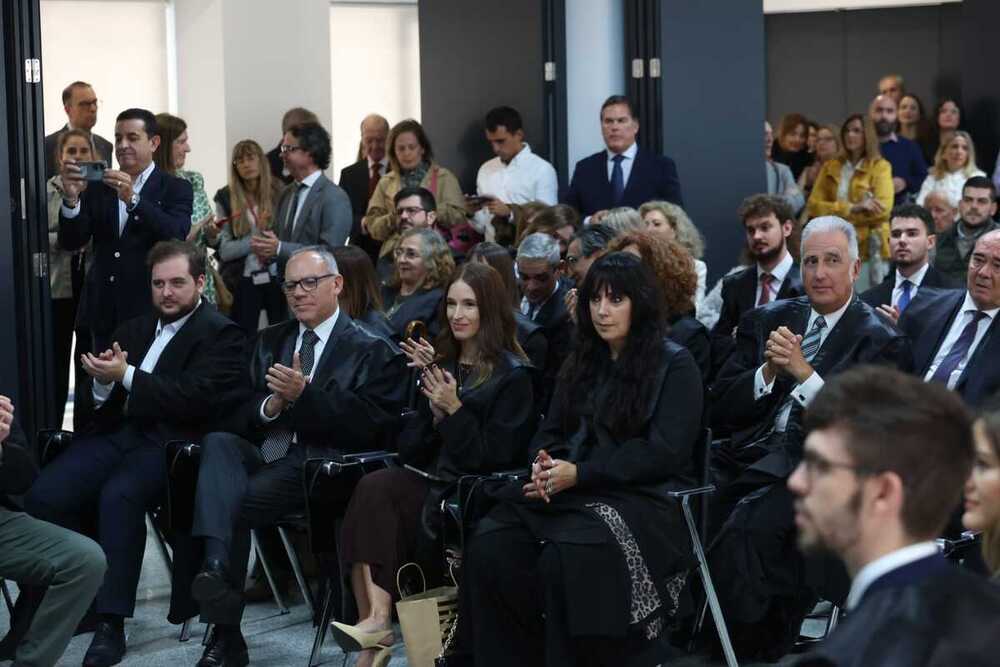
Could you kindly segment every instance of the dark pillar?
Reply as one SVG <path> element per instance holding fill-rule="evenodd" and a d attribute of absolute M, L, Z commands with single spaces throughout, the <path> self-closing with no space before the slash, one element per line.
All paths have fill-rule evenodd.
<path fill-rule="evenodd" d="M 978 165 L 991 176 L 995 165 L 1000 144 L 1000 92 L 995 65 L 996 30 L 1000 23 L 1000 4 L 994 0 L 964 0 L 962 4 L 962 63 L 961 82 L 964 111 L 963 126 L 974 138 Z"/>

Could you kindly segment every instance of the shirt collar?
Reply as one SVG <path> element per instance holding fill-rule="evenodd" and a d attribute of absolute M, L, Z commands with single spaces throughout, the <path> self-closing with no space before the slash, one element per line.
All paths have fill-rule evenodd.
<path fill-rule="evenodd" d="M 844 313 L 854 300 L 853 292 L 846 303 L 839 309 L 829 314 L 823 315 L 826 325 L 827 332 L 831 331 L 839 321 Z M 806 331 L 810 331 L 814 323 L 821 315 L 815 309 L 811 309 L 810 316 Z"/>
<path fill-rule="evenodd" d="M 846 604 L 847 610 L 852 610 L 857 606 L 864 594 L 873 583 L 890 572 L 916 561 L 938 553 L 938 549 L 935 543 L 931 541 L 926 541 L 907 546 L 885 555 L 865 565 L 854 578 Z"/>
<path fill-rule="evenodd" d="M 512 166 L 516 163 L 524 160 L 523 156 L 530 155 L 532 152 L 529 144 L 525 141 L 521 150 L 511 159 L 509 163 L 504 164 L 500 159 L 501 165 L 508 166 Z M 497 159 L 499 160 L 499 156 Z"/>
<path fill-rule="evenodd" d="M 171 333 L 172 335 L 177 333 L 198 309 L 201 305 L 201 300 L 200 297 L 194 309 L 184 316 L 168 324 L 164 325 L 161 320 L 158 321 L 156 330 L 155 337 L 159 337 L 160 334 L 165 331 Z"/>
<path fill-rule="evenodd" d="M 895 286 L 898 287 L 903 283 L 901 282 L 908 280 L 914 285 L 918 287 L 920 286 L 930 266 L 929 262 L 927 262 L 917 271 L 908 278 L 902 275 L 897 268 L 896 275 Z"/>
<path fill-rule="evenodd" d="M 325 345 L 331 334 L 339 318 L 339 305 L 334 313 L 328 318 L 318 325 L 313 330 L 319 340 Z M 308 327 L 300 322 L 299 325 L 299 336 L 301 337 L 308 328 Z"/>
<path fill-rule="evenodd" d="M 318 169 L 303 179 L 299 183 L 309 188 L 313 186 L 323 173 Z"/>
<path fill-rule="evenodd" d="M 970 311 L 980 310 L 972 299 L 967 290 L 961 311 L 963 313 Z M 996 318 L 997 315 L 1000 311 L 1000 307 L 982 311 L 988 316 L 991 321 Z"/>
<path fill-rule="evenodd" d="M 155 163 L 151 162 L 139 175 L 135 180 L 133 186 L 133 191 L 140 192 L 143 186 L 155 169 Z"/>
<path fill-rule="evenodd" d="M 620 154 L 625 158 L 629 160 L 634 160 L 638 150 L 638 145 L 634 142 L 631 146 Z M 607 160 L 610 161 L 618 154 L 609 149 L 606 148 Z"/>
<path fill-rule="evenodd" d="M 387 168 L 388 162 L 388 157 L 383 157 L 377 164 L 383 169 Z M 369 173 L 375 163 L 370 157 L 366 157 L 368 168 Z"/>
<path fill-rule="evenodd" d="M 786 249 L 784 257 L 771 271 L 764 271 L 758 262 L 756 265 L 758 282 L 764 273 L 770 273 L 777 285 L 781 285 L 794 263 L 794 260 L 789 252 Z"/>

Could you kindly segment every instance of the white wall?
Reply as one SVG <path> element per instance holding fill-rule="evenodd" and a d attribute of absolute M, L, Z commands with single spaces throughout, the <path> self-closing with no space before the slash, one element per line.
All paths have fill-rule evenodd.
<path fill-rule="evenodd" d="M 166 3 L 162 0 L 118 0 L 114 2 L 75 0 L 42 0 L 40 4 L 42 51 L 42 76 L 45 132 L 49 134 L 61 128 L 67 121 L 60 96 L 66 85 L 76 80 L 82 80 L 92 84 L 99 100 L 96 133 L 113 142 L 114 120 L 120 111 L 132 107 L 147 108 L 155 113 L 167 109 Z"/>
<path fill-rule="evenodd" d="M 625 93 L 624 62 L 624 10 L 621 2 L 614 0 L 573 0 L 566 3 L 567 76 L 567 123 L 569 166 L 571 172 L 577 161 L 603 148 L 599 117 L 600 106 L 609 95 Z"/>
<path fill-rule="evenodd" d="M 775 13 L 816 11 L 826 11 L 844 9 L 860 9 L 939 4 L 959 2 L 962 0 L 763 0 L 764 14 Z"/>

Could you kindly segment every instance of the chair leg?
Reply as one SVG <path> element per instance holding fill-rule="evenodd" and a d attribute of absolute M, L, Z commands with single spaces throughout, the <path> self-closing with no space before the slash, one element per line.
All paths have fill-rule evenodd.
<path fill-rule="evenodd" d="M 833 605 L 829 616 L 825 633 L 825 637 L 829 637 L 836 627 L 839 621 L 840 609 L 837 605 Z"/>
<path fill-rule="evenodd" d="M 284 527 L 278 526 L 278 532 L 284 546 L 296 580 L 310 613 L 312 617 L 315 617 L 316 612 L 311 590 L 304 576 L 299 559 Z"/>
<path fill-rule="evenodd" d="M 682 502 L 682 508 L 692 541 L 696 557 L 699 564 L 699 569 L 706 596 L 723 650 L 726 661 L 728 667 L 738 667 L 738 663 L 733 649 L 720 604 L 712 582 L 706 557 L 697 531 L 697 527 L 692 514 L 689 503 L 689 497 L 683 497 Z"/>
<path fill-rule="evenodd" d="M 191 634 L 191 619 L 187 619 L 182 623 L 179 639 L 180 642 L 186 642 L 190 640 Z"/>
<path fill-rule="evenodd" d="M 211 634 L 214 624 L 210 623 L 207 623 L 206 626 L 202 641 L 202 646 L 208 646 Z"/>
<path fill-rule="evenodd" d="M 307 667 L 314 667 L 320 663 L 320 655 L 326 632 L 331 619 L 335 593 L 333 586 L 327 586 L 327 590 L 319 623 L 317 628 L 313 646 Z"/>
<path fill-rule="evenodd" d="M 275 582 L 269 565 L 259 545 L 257 537 L 256 530 L 251 530 L 251 538 L 255 552 L 263 570 L 266 578 L 274 596 L 275 601 L 282 615 L 290 613 L 288 608 L 284 601 L 280 591 Z"/>
<path fill-rule="evenodd" d="M 155 538 L 157 546 L 168 572 L 172 574 L 172 559 L 164 538 L 159 529 L 156 527 L 152 513 L 147 512 L 146 517 L 149 526 Z"/>
<path fill-rule="evenodd" d="M 0 577 L 0 590 L 2 590 L 2 594 L 8 610 L 9 617 L 13 620 L 14 608 L 14 603 L 10 592 L 8 588 L 6 580 Z"/>

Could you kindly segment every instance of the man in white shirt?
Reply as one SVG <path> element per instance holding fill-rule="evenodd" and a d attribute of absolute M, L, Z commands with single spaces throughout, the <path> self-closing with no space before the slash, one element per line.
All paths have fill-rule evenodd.
<path fill-rule="evenodd" d="M 485 117 L 485 134 L 496 157 L 486 162 L 480 167 L 477 177 L 477 196 L 469 200 L 469 209 L 474 211 L 473 224 L 488 242 L 496 240 L 496 231 L 500 229 L 501 241 L 511 237 L 520 216 L 520 205 L 530 202 L 541 202 L 550 206 L 557 204 L 558 194 L 557 174 L 551 164 L 532 152 L 530 145 L 526 143 L 522 120 L 518 111 L 508 106 L 502 106 L 490 110 Z"/>
<path fill-rule="evenodd" d="M 88 667 L 104 667 L 118 663 L 125 653 L 124 619 L 133 615 L 146 535 L 145 514 L 161 504 L 167 472 L 163 444 L 174 439 L 199 439 L 240 402 L 244 367 L 244 334 L 237 325 L 210 306 L 200 303 L 205 280 L 205 253 L 186 241 L 163 241 L 154 246 L 149 256 L 154 313 L 129 320 L 116 330 L 110 350 L 84 356 L 82 366 L 93 381 L 79 384 L 77 391 L 92 391 L 96 405 L 95 433 L 78 436 L 67 450 L 43 469 L 24 502 L 28 512 L 37 518 L 78 530 L 82 518 L 92 505 L 98 508 L 97 540 L 107 556 L 108 572 L 94 604 L 101 619 L 83 664 Z"/>
<path fill-rule="evenodd" d="M 866 665 L 992 665 L 997 656 L 1000 591 L 948 561 L 941 555 L 934 540 L 940 535 L 972 469 L 974 455 L 970 419 L 960 399 L 938 385 L 923 384 L 917 377 L 882 368 L 863 367 L 844 372 L 826 384 L 806 416 L 804 457 L 787 483 L 793 495 L 799 548 L 811 553 L 831 553 L 844 563 L 852 579 L 845 605 L 849 618 L 816 651 L 795 664 L 852 667 Z"/>

